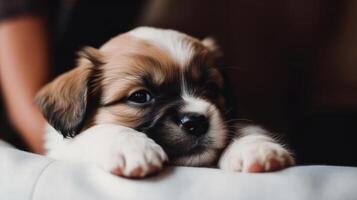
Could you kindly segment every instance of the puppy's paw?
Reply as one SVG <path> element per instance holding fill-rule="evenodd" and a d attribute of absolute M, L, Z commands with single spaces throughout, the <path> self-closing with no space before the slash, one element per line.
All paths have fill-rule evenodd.
<path fill-rule="evenodd" d="M 53 158 L 78 162 L 82 162 L 93 163 L 106 171 L 110 172 L 117 175 L 130 178 L 141 178 L 157 172 L 162 168 L 164 163 L 167 159 L 167 156 L 163 149 L 151 139 L 144 134 L 133 129 L 117 125 L 109 124 L 103 124 L 94 126 L 81 133 L 61 146 L 50 151 L 48 155 Z"/>
<path fill-rule="evenodd" d="M 157 172 L 162 169 L 164 163 L 167 159 L 166 155 L 162 148 L 151 139 L 143 136 L 144 137 L 139 137 L 131 138 L 124 144 L 112 152 L 115 158 L 110 162 L 106 168 L 114 174 L 130 178 L 139 178 L 144 177 Z"/>
<path fill-rule="evenodd" d="M 219 162 L 219 167 L 223 169 L 231 171 L 252 172 L 266 172 L 279 170 L 285 168 L 294 164 L 294 160 L 290 152 L 280 145 L 274 142 L 265 140 L 249 141 L 241 141 L 237 140 L 232 143 L 226 150 L 223 154 Z"/>

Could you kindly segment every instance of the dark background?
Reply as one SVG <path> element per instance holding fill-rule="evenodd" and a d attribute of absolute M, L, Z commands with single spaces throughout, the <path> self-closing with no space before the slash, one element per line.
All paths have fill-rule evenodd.
<path fill-rule="evenodd" d="M 152 1 L 81 1 L 72 7 L 63 7 L 59 1 L 53 1 L 49 7 L 51 11 L 48 15 L 50 24 L 53 56 L 53 76 L 63 72 L 74 66 L 75 52 L 83 46 L 89 45 L 97 47 L 114 35 L 124 32 L 139 25 L 145 25 L 176 29 L 197 37 L 213 36 L 218 42 L 225 55 L 218 61 L 227 77 L 227 96 L 234 101 L 236 118 L 253 120 L 282 135 L 296 155 L 299 164 L 325 164 L 357 166 L 355 134 L 357 130 L 357 1 L 349 0 L 220 0 L 213 1 L 195 0 L 154 0 Z M 12 135 L 3 136 L 21 148 L 26 148 Z M 3 125 L 8 125 L 5 118 L 0 120 Z"/>

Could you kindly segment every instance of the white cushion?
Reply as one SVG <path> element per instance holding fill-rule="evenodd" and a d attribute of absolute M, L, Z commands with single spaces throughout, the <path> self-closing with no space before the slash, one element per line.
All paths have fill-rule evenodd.
<path fill-rule="evenodd" d="M 90 165 L 57 161 L 45 157 L 23 152 L 18 150 L 0 145 L 0 198 L 8 200 L 23 200 L 27 199 L 36 200 L 62 200 L 66 199 L 85 200 L 119 200 L 123 199 L 140 200 L 178 200 L 197 199 L 214 200 L 218 199 L 261 200 L 267 199 L 280 200 L 302 200 L 306 199 L 317 200 L 357 200 L 357 168 L 351 167 L 323 166 L 303 166 L 293 167 L 279 172 L 259 174 L 249 174 L 228 172 L 217 169 L 207 168 L 177 167 L 168 167 L 158 175 L 142 180 L 130 180 L 112 175 Z"/>

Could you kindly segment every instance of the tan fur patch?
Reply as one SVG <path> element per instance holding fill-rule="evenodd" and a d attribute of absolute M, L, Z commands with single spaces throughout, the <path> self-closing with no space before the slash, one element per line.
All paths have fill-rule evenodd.
<path fill-rule="evenodd" d="M 105 63 L 102 67 L 102 71 L 103 71 L 101 83 L 102 87 L 102 104 L 107 104 L 114 101 L 125 98 L 132 92 L 141 89 L 145 89 L 141 79 L 144 74 L 150 75 L 154 83 L 158 85 L 162 84 L 165 80 L 169 80 L 175 77 L 179 73 L 179 68 L 176 63 L 174 63 L 168 54 L 161 49 L 151 44 L 147 41 L 130 36 L 126 34 L 122 34 L 103 45 L 100 49 L 103 56 L 103 62 Z M 121 123 L 129 127 L 135 127 L 139 121 L 141 117 L 145 114 L 144 110 L 132 107 L 125 104 L 116 104 L 108 107 L 99 108 L 95 115 L 94 123 Z"/>
<path fill-rule="evenodd" d="M 158 48 L 146 41 L 123 34 L 111 40 L 100 48 L 104 56 L 105 54 L 104 61 L 106 63 L 103 67 L 103 78 L 102 85 L 104 86 L 103 91 L 103 103 L 107 103 L 115 99 L 119 99 L 126 95 L 132 90 L 142 87 L 140 79 L 143 74 L 150 74 L 153 82 L 159 85 L 166 80 L 173 78 L 175 74 L 179 71 L 177 64 L 175 64 L 167 53 Z"/>

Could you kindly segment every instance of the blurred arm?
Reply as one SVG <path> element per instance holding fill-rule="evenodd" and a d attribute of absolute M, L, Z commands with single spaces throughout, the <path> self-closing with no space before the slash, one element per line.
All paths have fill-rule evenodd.
<path fill-rule="evenodd" d="M 48 61 L 47 36 L 44 22 L 42 18 L 34 16 L 23 16 L 0 22 L 0 84 L 4 97 L 7 109 L 12 122 L 32 150 L 37 153 L 43 153 L 43 133 L 45 121 L 39 111 L 33 103 L 34 97 L 37 91 L 47 79 L 48 73 Z"/>

